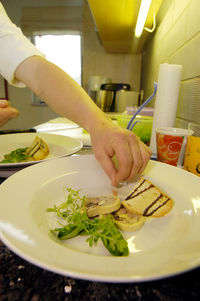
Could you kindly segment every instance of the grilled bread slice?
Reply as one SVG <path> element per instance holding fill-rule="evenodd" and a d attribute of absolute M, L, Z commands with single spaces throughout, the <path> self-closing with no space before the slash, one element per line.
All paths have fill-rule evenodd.
<path fill-rule="evenodd" d="M 113 212 L 119 209 L 121 205 L 120 200 L 118 196 L 111 195 L 108 195 L 104 196 L 100 196 L 96 197 L 86 196 L 84 202 L 87 214 L 90 217 L 94 217 L 99 215 L 108 214 Z"/>
<path fill-rule="evenodd" d="M 36 136 L 32 144 L 27 148 L 26 153 L 30 156 L 35 160 L 42 160 L 46 158 L 49 153 L 49 149 L 47 145 L 40 137 Z"/>
<path fill-rule="evenodd" d="M 165 215 L 172 209 L 173 205 L 173 201 L 170 197 L 165 194 L 158 188 L 153 184 L 149 181 L 141 177 L 137 183 L 136 184 L 134 188 L 124 201 L 122 201 L 123 206 L 130 212 L 135 213 L 142 216 L 149 217 L 161 217 Z"/>
<path fill-rule="evenodd" d="M 120 230 L 128 232 L 132 232 L 137 230 L 141 228 L 144 224 L 146 220 L 146 218 L 133 213 L 128 212 L 124 206 L 121 206 L 119 210 L 118 210 L 112 214 L 115 220 L 116 225 L 117 225 Z"/>

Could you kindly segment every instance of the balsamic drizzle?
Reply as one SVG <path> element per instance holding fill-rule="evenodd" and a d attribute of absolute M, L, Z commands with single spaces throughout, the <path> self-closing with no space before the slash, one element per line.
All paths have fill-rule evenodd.
<path fill-rule="evenodd" d="M 145 209 L 143 213 L 143 216 L 149 216 L 153 215 L 156 211 L 167 203 L 170 199 L 171 198 L 168 198 L 161 204 L 152 211 L 149 214 L 148 212 L 153 206 L 154 205 L 164 196 L 162 193 L 146 208 Z M 149 187 L 146 188 L 142 190 L 135 194 L 138 190 L 143 184 L 145 182 L 145 178 L 136 189 L 131 192 L 131 193 L 125 200 L 133 199 L 144 192 L 152 188 L 154 188 L 154 185 L 149 183 L 150 184 Z"/>
<path fill-rule="evenodd" d="M 154 213 L 160 208 L 166 204 L 170 199 L 168 198 L 167 197 L 166 201 L 159 205 L 159 206 L 149 213 L 147 213 L 152 206 L 161 198 L 165 195 L 163 195 L 162 194 L 154 201 L 144 210 L 143 215 L 144 216 L 150 216 L 154 214 L 152 213 Z"/>
<path fill-rule="evenodd" d="M 131 199 L 134 193 L 142 186 L 145 181 L 145 179 L 144 179 L 137 188 L 133 190 L 129 196 L 127 196 L 127 198 L 125 200 Z M 145 189 L 144 191 L 148 189 L 149 188 Z M 137 194 L 138 195 L 140 192 Z M 143 192 L 142 190 L 141 192 Z M 135 197 L 135 196 L 134 195 L 134 197 Z"/>

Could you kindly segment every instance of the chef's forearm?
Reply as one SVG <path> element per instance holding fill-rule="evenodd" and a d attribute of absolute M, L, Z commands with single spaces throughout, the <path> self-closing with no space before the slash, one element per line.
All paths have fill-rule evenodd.
<path fill-rule="evenodd" d="M 85 91 L 68 75 L 62 70 L 53 64 L 38 56 L 34 56 L 27 59 L 21 64 L 18 67 L 15 73 L 16 78 L 21 81 L 33 91 L 55 111 L 60 115 L 69 118 L 83 127 L 90 132 L 94 126 L 96 122 L 107 122 L 105 115 L 93 102 Z"/>

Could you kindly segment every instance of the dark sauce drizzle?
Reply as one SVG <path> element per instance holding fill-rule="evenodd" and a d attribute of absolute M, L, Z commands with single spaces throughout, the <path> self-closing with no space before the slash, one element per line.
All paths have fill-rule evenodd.
<path fill-rule="evenodd" d="M 166 201 L 159 205 L 159 206 L 149 213 L 148 212 L 155 203 L 159 201 L 159 199 L 163 197 L 165 195 L 161 194 L 155 199 L 157 200 L 153 201 L 145 210 L 144 209 L 143 216 L 149 216 L 153 215 L 156 211 L 167 203 L 170 199 L 171 198 L 167 198 Z M 142 193 L 148 190 L 153 187 L 154 187 L 151 183 L 150 186 L 139 192 L 134 195 L 133 195 L 142 185 L 145 181 L 144 179 L 137 188 L 124 200 L 127 200 L 132 199 L 136 197 Z"/>
<path fill-rule="evenodd" d="M 144 179 L 137 188 L 128 196 L 127 197 L 125 200 L 131 199 L 134 193 L 142 186 L 145 181 Z M 148 188 L 144 190 L 135 195 L 134 197 L 144 191 L 148 189 Z"/>
<path fill-rule="evenodd" d="M 144 216 L 150 216 L 154 214 L 152 213 L 154 213 L 160 208 L 166 204 L 170 199 L 168 199 L 170 198 L 166 199 L 166 201 L 159 205 L 159 206 L 149 213 L 148 212 L 151 207 L 162 197 L 164 196 L 162 194 L 154 201 L 144 210 L 143 215 Z"/>

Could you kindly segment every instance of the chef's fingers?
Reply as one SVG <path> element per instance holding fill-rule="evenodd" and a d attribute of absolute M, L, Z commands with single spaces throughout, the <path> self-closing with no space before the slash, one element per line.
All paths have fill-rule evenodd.
<path fill-rule="evenodd" d="M 3 99 L 0 99 L 0 108 L 3 108 L 8 107 L 9 104 L 7 100 Z"/>
<path fill-rule="evenodd" d="M 142 158 L 143 164 L 140 170 L 139 169 L 139 173 L 142 173 L 146 167 L 146 166 L 152 155 L 152 152 L 150 148 L 141 141 L 140 141 L 139 145 Z"/>
<path fill-rule="evenodd" d="M 128 141 L 124 146 L 123 144 L 123 150 L 119 148 L 116 148 L 115 161 L 116 170 L 115 177 L 113 184 L 114 186 L 121 182 L 127 181 L 127 179 L 129 179 L 133 166 L 133 158 L 131 150 L 129 146 L 129 145 Z"/>
<path fill-rule="evenodd" d="M 16 108 L 9 107 L 5 107 L 7 108 L 0 108 L 0 126 L 1 126 L 6 123 L 9 119 L 16 117 L 19 113 L 18 110 L 14 109 Z"/>
<path fill-rule="evenodd" d="M 115 184 L 116 184 L 120 182 L 125 181 L 129 182 L 130 181 L 144 170 L 150 158 L 152 153 L 150 149 L 133 133 L 132 132 L 128 132 L 126 138 L 126 142 L 125 140 L 123 144 L 119 144 L 117 145 L 119 146 L 115 147 L 115 152 L 117 160 L 117 170 L 115 178 Z"/>
<path fill-rule="evenodd" d="M 144 170 L 150 158 L 152 153 L 150 149 L 136 136 L 135 137 L 137 141 L 137 142 L 133 139 L 130 140 L 130 147 L 132 151 L 133 161 L 132 169 L 130 174 L 126 181 L 130 181 L 137 175 L 141 174 Z"/>
<path fill-rule="evenodd" d="M 98 160 L 105 172 L 111 180 L 112 185 L 115 186 L 117 184 L 115 179 L 116 177 L 116 173 L 117 171 L 114 163 L 112 159 L 112 155 L 111 157 L 105 150 L 101 150 L 101 152 L 97 152 L 95 155 L 97 160 Z"/>
<path fill-rule="evenodd" d="M 119 128 L 112 127 L 99 133 L 98 135 L 99 139 L 96 139 L 96 136 L 92 137 L 92 143 L 94 152 L 97 159 L 99 161 L 107 175 L 111 178 L 112 185 L 116 186 L 119 182 L 128 181 L 132 180 L 140 171 L 144 169 L 150 157 L 150 154 L 147 147 L 142 144 L 140 147 L 141 140 L 132 132 L 127 130 L 123 130 Z"/>
<path fill-rule="evenodd" d="M 118 182 L 125 181 L 129 181 L 133 179 L 139 172 L 143 164 L 139 144 L 138 138 L 133 133 L 129 132 L 127 134 L 126 157 L 127 156 L 126 158 L 121 151 L 117 152 L 116 151 L 116 155 L 118 160 L 119 167 L 118 168 L 118 172 L 116 176 L 116 181 Z M 125 155 L 125 150 L 124 153 Z"/>
<path fill-rule="evenodd" d="M 138 145 L 138 139 L 135 135 L 135 134 L 126 130 L 123 131 L 118 133 L 118 134 L 113 141 L 111 145 L 111 147 L 115 156 L 114 155 L 115 161 L 115 179 L 113 183 L 115 185 L 120 182 L 130 180 L 135 176 L 136 176 L 142 165 L 142 158 L 140 153 L 140 149 Z"/>
<path fill-rule="evenodd" d="M 106 173 L 110 178 L 113 186 L 116 186 L 119 182 L 124 181 L 129 177 L 132 168 L 133 160 L 132 154 L 128 140 L 129 134 L 127 130 L 127 132 L 120 130 L 116 132 L 110 137 L 109 141 L 105 144 L 103 148 L 99 149 L 100 148 L 95 148 L 95 155 L 97 159 L 100 163 Z"/>

